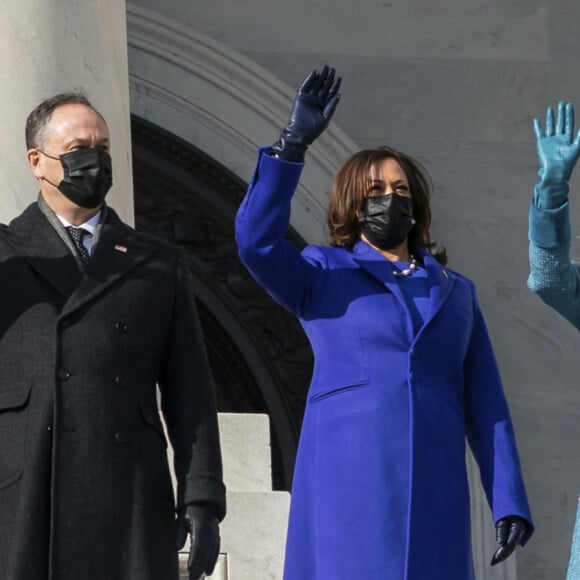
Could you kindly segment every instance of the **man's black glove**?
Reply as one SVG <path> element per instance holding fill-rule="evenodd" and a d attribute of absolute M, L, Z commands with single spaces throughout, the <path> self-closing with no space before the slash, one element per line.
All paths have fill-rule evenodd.
<path fill-rule="evenodd" d="M 341 82 L 341 78 L 335 79 L 335 70 L 325 65 L 320 73 L 313 71 L 306 77 L 298 91 L 292 107 L 288 123 L 282 132 L 279 139 L 272 147 L 272 152 L 277 156 L 287 161 L 298 162 L 303 162 L 307 147 L 321 134 L 328 125 L 340 98 L 338 92 Z"/>
<path fill-rule="evenodd" d="M 190 549 L 188 563 L 189 580 L 197 580 L 203 573 L 210 575 L 213 571 L 219 554 L 220 542 L 218 519 L 214 516 L 208 508 L 202 506 L 190 505 L 178 511 L 177 519 L 176 549 L 180 550 L 185 544 L 188 532 L 190 536 Z"/>
<path fill-rule="evenodd" d="M 496 526 L 496 540 L 499 545 L 499 547 L 493 555 L 491 562 L 492 566 L 501 562 L 508 558 L 514 551 L 518 543 L 521 545 L 522 539 L 528 530 L 529 524 L 522 518 L 518 516 L 507 516 L 497 521 Z"/>

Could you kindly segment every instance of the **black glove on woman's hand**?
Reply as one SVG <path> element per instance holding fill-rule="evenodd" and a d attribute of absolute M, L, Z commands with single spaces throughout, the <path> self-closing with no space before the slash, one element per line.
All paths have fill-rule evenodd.
<path fill-rule="evenodd" d="M 220 542 L 218 519 L 214 516 L 208 508 L 202 506 L 190 505 L 178 511 L 177 524 L 176 549 L 180 550 L 186 542 L 188 532 L 190 536 L 190 551 L 188 561 L 189 580 L 197 580 L 203 573 L 210 575 L 213 571 L 219 554 Z"/>
<path fill-rule="evenodd" d="M 507 516 L 497 521 L 496 526 L 496 541 L 500 546 L 493 555 L 491 562 L 492 566 L 501 562 L 508 558 L 514 551 L 519 542 L 521 546 L 521 541 L 528 529 L 528 523 L 522 518 L 518 516 Z"/>
<path fill-rule="evenodd" d="M 307 147 L 326 129 L 340 99 L 338 92 L 341 82 L 341 78 L 335 79 L 335 70 L 325 65 L 320 73 L 312 71 L 303 82 L 295 98 L 287 126 L 283 130 L 278 141 L 272 147 L 272 152 L 282 159 L 294 162 L 303 162 Z"/>

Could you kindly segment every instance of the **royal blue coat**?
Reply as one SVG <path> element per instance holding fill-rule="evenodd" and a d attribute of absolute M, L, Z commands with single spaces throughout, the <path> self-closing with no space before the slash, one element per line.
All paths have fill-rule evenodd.
<path fill-rule="evenodd" d="M 465 459 L 465 441 L 467 436 L 480 468 L 483 483 L 495 520 L 507 515 L 518 515 L 532 522 L 522 478 L 512 423 L 490 342 L 472 283 L 425 253 L 420 254 L 428 273 L 431 306 L 422 328 L 415 333 L 406 301 L 393 275 L 390 263 L 363 241 L 351 249 L 310 245 L 301 253 L 282 237 L 289 223 L 291 199 L 303 166 L 276 159 L 262 151 L 246 196 L 237 214 L 236 233 L 241 258 L 256 279 L 278 302 L 299 317 L 316 357 L 296 463 L 285 559 L 285 580 L 336 580 L 362 578 L 389 580 L 469 580 L 474 578 L 470 542 L 470 504 Z"/>

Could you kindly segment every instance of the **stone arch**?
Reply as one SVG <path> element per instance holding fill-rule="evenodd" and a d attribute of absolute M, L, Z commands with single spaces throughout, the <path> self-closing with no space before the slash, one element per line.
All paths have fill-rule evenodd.
<path fill-rule="evenodd" d="M 258 147 L 272 143 L 287 119 L 289 106 L 295 92 L 257 65 L 234 51 L 194 30 L 154 12 L 129 4 L 127 11 L 130 96 L 132 113 L 165 129 L 218 162 L 243 181 L 248 182 L 256 160 Z M 309 150 L 308 160 L 293 202 L 292 226 L 306 242 L 321 242 L 324 238 L 326 193 L 335 170 L 349 154 L 358 148 L 336 125 L 332 124 Z"/>

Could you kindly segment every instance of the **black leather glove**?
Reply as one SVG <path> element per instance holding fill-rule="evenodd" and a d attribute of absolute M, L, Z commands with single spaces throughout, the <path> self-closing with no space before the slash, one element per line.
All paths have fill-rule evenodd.
<path fill-rule="evenodd" d="M 313 71 L 306 77 L 298 91 L 292 107 L 288 123 L 282 132 L 279 139 L 272 147 L 272 152 L 277 156 L 285 160 L 295 162 L 303 162 L 307 147 L 326 129 L 340 99 L 338 92 L 341 84 L 341 78 L 335 79 L 335 70 L 325 65 L 320 73 Z"/>
<path fill-rule="evenodd" d="M 177 519 L 176 549 L 180 550 L 185 544 L 188 532 L 190 536 L 190 549 L 188 563 L 189 580 L 197 580 L 204 573 L 208 575 L 212 574 L 219 554 L 220 541 L 218 520 L 207 507 L 190 505 L 178 511 Z"/>
<path fill-rule="evenodd" d="M 497 521 L 496 526 L 496 541 L 500 546 L 492 556 L 491 564 L 492 566 L 501 562 L 508 558 L 514 551 L 518 543 L 521 545 L 521 541 L 528 529 L 529 525 L 524 519 L 518 516 L 507 516 Z"/>

